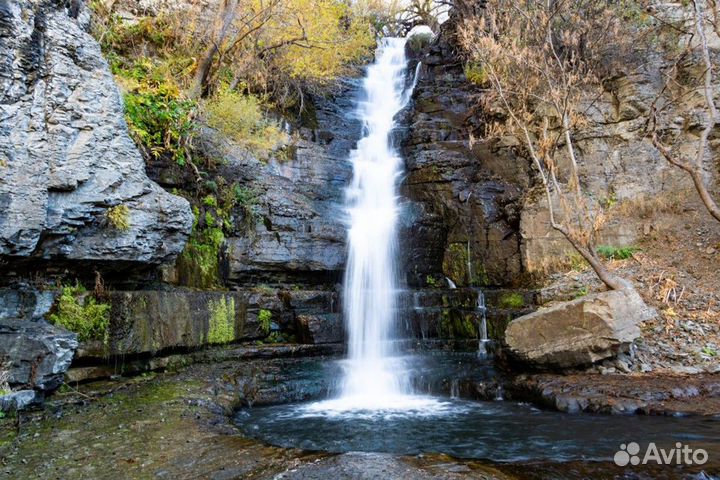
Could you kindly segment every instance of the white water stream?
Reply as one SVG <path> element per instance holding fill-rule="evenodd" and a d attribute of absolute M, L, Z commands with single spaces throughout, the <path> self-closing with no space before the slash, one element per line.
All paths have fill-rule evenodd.
<path fill-rule="evenodd" d="M 363 121 L 364 135 L 350 157 L 353 167 L 353 179 L 346 192 L 347 211 L 349 219 L 348 240 L 348 256 L 343 293 L 345 322 L 348 332 L 348 354 L 340 398 L 312 404 L 311 410 L 329 412 L 345 412 L 355 410 L 424 410 L 438 401 L 425 396 L 414 395 L 405 375 L 404 360 L 393 347 L 393 331 L 396 324 L 396 299 L 398 288 L 396 261 L 397 246 L 396 231 L 399 212 L 397 186 L 403 163 L 390 138 L 395 122 L 394 117 L 408 102 L 414 85 L 406 88 L 407 59 L 405 53 L 405 39 L 384 38 L 377 51 L 375 62 L 368 67 L 363 86 L 363 98 L 358 104 L 358 116 Z"/>

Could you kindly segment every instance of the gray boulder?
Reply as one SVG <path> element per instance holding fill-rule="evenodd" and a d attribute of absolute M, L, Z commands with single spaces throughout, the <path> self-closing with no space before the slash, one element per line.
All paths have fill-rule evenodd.
<path fill-rule="evenodd" d="M 130 137 L 124 119 L 121 97 L 98 44 L 88 33 L 89 14 L 81 2 L 48 2 L 37 0 L 0 2 L 0 213 L 0 254 L 7 257 L 81 261 L 140 262 L 158 264 L 170 259 L 182 250 L 192 227 L 192 214 L 187 201 L 166 192 L 146 176 L 143 159 Z M 120 204 L 129 209 L 129 230 L 115 229 L 107 220 L 107 210 Z"/>
<path fill-rule="evenodd" d="M 505 333 L 505 340 L 510 354 L 514 359 L 531 367 L 550 368 L 571 368 L 590 364 L 611 357 L 628 348 L 631 343 L 640 336 L 639 323 L 653 318 L 655 312 L 647 306 L 635 290 L 629 289 L 594 294 L 537 311 L 513 320 L 509 325 Z"/>
<path fill-rule="evenodd" d="M 78 344 L 75 334 L 41 321 L 36 322 L 5 320 L 0 323 L 0 360 L 3 368 L 8 368 L 10 375 L 8 383 L 14 388 L 32 389 L 44 392 L 52 391 L 62 385 L 64 374 L 69 367 Z"/>

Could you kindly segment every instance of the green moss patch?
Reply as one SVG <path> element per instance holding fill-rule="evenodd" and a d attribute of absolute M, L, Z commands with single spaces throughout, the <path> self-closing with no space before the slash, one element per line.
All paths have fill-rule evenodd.
<path fill-rule="evenodd" d="M 525 307 L 525 302 L 524 298 L 522 294 L 515 292 L 503 294 L 498 301 L 498 305 L 500 308 L 517 309 Z"/>

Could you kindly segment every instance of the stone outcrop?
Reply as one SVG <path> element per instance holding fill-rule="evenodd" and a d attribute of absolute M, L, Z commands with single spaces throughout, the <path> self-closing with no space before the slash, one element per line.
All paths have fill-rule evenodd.
<path fill-rule="evenodd" d="M 542 368 L 568 368 L 584 366 L 613 356 L 628 349 L 631 343 L 640 336 L 639 323 L 650 319 L 656 314 L 643 301 L 635 290 L 619 290 L 588 295 L 573 301 L 542 309 L 514 320 L 510 323 L 505 332 L 505 341 L 510 355 L 516 360 L 528 366 Z"/>
<path fill-rule="evenodd" d="M 457 285 L 515 286 L 566 263 L 575 252 L 560 233 L 551 228 L 546 200 L 541 193 L 538 176 L 527 155 L 522 140 L 510 135 L 489 141 L 485 130 L 489 122 L 502 121 L 494 106 L 481 103 L 483 91 L 468 81 L 464 72 L 464 62 L 455 39 L 456 16 L 451 16 L 432 43 L 415 58 L 420 62 L 417 85 L 411 103 L 401 117 L 400 146 L 406 162 L 407 174 L 401 190 L 407 199 L 400 240 L 406 249 L 402 267 L 411 285 L 424 285 L 428 277 L 448 276 Z M 645 116 L 658 90 L 664 66 L 660 58 L 644 63 L 641 71 L 609 79 L 605 83 L 606 91 L 598 98 L 592 97 L 588 125 L 575 135 L 583 191 L 609 209 L 609 213 L 600 235 L 600 243 L 619 247 L 637 244 L 644 236 L 662 228 L 664 219 L 654 214 L 684 204 L 687 197 L 696 195 L 687 176 L 664 160 L 645 137 Z M 672 111 L 668 137 L 678 135 L 678 149 L 693 148 L 698 115 L 691 100 Z M 709 180 L 716 172 L 706 172 Z"/>
<path fill-rule="evenodd" d="M 339 280 L 345 261 L 344 190 L 352 177 L 352 166 L 348 159 L 349 153 L 355 146 L 361 131 L 360 123 L 353 115 L 358 82 L 350 78 L 332 98 L 314 98 L 310 127 L 298 127 L 294 132 L 294 139 L 282 160 L 261 161 L 213 130 L 203 129 L 195 145 L 210 158 L 224 158 L 216 173 L 227 184 L 236 183 L 252 197 L 252 205 L 237 205 L 235 232 L 226 236 L 226 281 L 231 285 L 241 285 L 292 283 L 318 285 L 333 285 Z M 161 183 L 172 186 L 172 175 L 160 170 L 152 173 Z M 252 210 L 253 218 L 248 218 L 247 209 Z"/>
<path fill-rule="evenodd" d="M 99 341 L 90 341 L 82 343 L 76 357 L 84 361 L 118 355 L 156 354 L 177 351 L 191 351 L 208 344 L 222 344 L 244 341 L 261 341 L 276 331 L 285 341 L 293 335 L 300 341 L 308 343 L 329 343 L 343 341 L 342 326 L 336 311 L 337 303 L 334 292 L 318 291 L 305 291 L 249 290 L 222 292 L 176 289 L 169 291 L 147 290 L 110 292 L 108 301 L 111 306 L 107 345 Z M 307 327 L 309 318 L 327 319 L 315 325 L 323 328 Z M 260 317 L 263 310 L 270 316 L 263 321 Z M 334 327 L 325 329 L 326 322 L 333 321 Z"/>
<path fill-rule="evenodd" d="M 62 384 L 65 371 L 69 368 L 75 351 L 78 345 L 76 335 L 42 321 L 37 322 L 4 320 L 0 324 L 0 356 L 1 366 L 9 370 L 10 377 L 8 383 L 13 388 L 21 388 L 43 392 L 55 390 Z"/>
<path fill-rule="evenodd" d="M 28 405 L 42 400 L 45 393 L 54 390 L 62 384 L 64 373 L 68 370 L 78 345 L 75 334 L 49 324 L 43 319 L 52 307 L 56 296 L 56 291 L 37 289 L 27 284 L 0 289 L 0 369 L 7 369 L 10 375 L 9 384 L 15 391 L 4 397 L 0 397 L 0 408 L 23 408 Z"/>
<path fill-rule="evenodd" d="M 519 229 L 521 193 L 529 184 L 529 163 L 510 151 L 497 154 L 484 141 L 471 142 L 471 135 L 482 129 L 482 120 L 477 108 L 477 94 L 467 80 L 456 48 L 450 40 L 453 26 L 450 20 L 443 27 L 439 36 L 418 59 L 421 63 L 417 83 L 411 103 L 402 115 L 401 150 L 406 163 L 407 175 L 402 185 L 402 193 L 408 200 L 402 221 L 401 242 L 404 248 L 403 269 L 410 285 L 426 285 L 428 276 L 446 276 L 459 286 L 511 285 L 523 271 Z"/>
<path fill-rule="evenodd" d="M 341 343 L 345 341 L 345 334 L 342 315 L 338 313 L 330 314 L 303 314 L 297 316 L 297 322 L 300 340 L 304 343 L 318 344 L 335 343 Z"/>
<path fill-rule="evenodd" d="M 0 256 L 11 266 L 25 262 L 52 260 L 53 267 L 85 265 L 89 262 L 109 264 L 156 265 L 169 260 L 182 250 L 192 225 L 192 215 L 187 201 L 166 192 L 146 176 L 143 159 L 130 137 L 124 120 L 121 97 L 98 44 L 88 33 L 89 13 L 81 2 L 52 2 L 36 0 L 0 1 L 0 212 Z M 109 209 L 121 206 L 127 210 L 128 229 L 117 229 L 108 218 Z"/>

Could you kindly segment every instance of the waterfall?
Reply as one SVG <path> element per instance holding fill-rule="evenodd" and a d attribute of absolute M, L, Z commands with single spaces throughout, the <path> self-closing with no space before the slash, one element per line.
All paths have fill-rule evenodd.
<path fill-rule="evenodd" d="M 396 228 L 399 211 L 397 192 L 397 181 L 402 171 L 402 161 L 391 142 L 390 134 L 395 125 L 394 116 L 405 106 L 410 96 L 405 87 L 407 60 L 405 54 L 405 39 L 387 38 L 382 40 L 377 52 L 375 62 L 368 67 L 363 86 L 364 99 L 358 103 L 358 114 L 363 122 L 364 135 L 350 157 L 353 167 L 353 179 L 346 192 L 347 211 L 349 219 L 348 242 L 348 257 L 344 285 L 344 312 L 348 333 L 348 364 L 343 385 L 343 396 L 361 403 L 384 399 L 404 393 L 402 378 L 392 364 L 393 350 L 390 342 L 396 318 L 397 275 L 396 270 Z"/>
<path fill-rule="evenodd" d="M 487 344 L 489 341 L 487 329 L 487 310 L 484 293 L 480 290 L 478 293 L 476 309 L 480 315 L 480 319 L 478 337 L 479 337 L 478 346 L 478 358 L 486 358 L 488 354 Z"/>
<path fill-rule="evenodd" d="M 448 404 L 434 397 L 414 394 L 410 372 L 411 362 L 397 351 L 393 340 L 398 318 L 397 312 L 398 276 L 396 261 L 397 247 L 396 231 L 399 212 L 397 185 L 402 172 L 403 163 L 391 140 L 396 115 L 409 101 L 417 76 L 410 87 L 406 88 L 407 60 L 405 54 L 405 39 L 384 38 L 378 47 L 375 62 L 368 67 L 363 86 L 363 97 L 357 107 L 357 113 L 363 124 L 363 136 L 350 156 L 353 169 L 353 178 L 346 191 L 346 205 L 348 220 L 348 257 L 343 288 L 343 311 L 348 334 L 348 359 L 342 362 L 344 374 L 340 387 L 340 396 L 303 406 L 302 415 L 367 415 L 368 411 L 383 415 L 394 414 L 435 415 L 449 410 Z"/>

